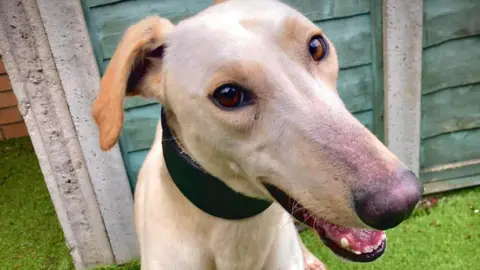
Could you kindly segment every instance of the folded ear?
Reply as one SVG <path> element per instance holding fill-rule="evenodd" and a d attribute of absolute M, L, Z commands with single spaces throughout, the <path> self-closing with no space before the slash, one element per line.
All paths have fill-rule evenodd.
<path fill-rule="evenodd" d="M 99 128 L 100 134 L 100 143 L 101 149 L 105 151 L 110 149 L 117 141 L 123 126 L 124 108 L 124 99 L 126 95 L 141 95 L 145 97 L 161 97 L 161 83 L 162 79 L 161 68 L 166 36 L 173 28 L 173 24 L 168 20 L 156 16 L 149 17 L 128 28 L 117 47 L 115 52 L 102 79 L 99 94 L 92 107 L 92 114 L 95 121 Z"/>

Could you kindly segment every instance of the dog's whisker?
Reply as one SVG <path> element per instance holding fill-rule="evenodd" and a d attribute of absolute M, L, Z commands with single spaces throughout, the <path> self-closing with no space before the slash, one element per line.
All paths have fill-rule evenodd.
<path fill-rule="evenodd" d="M 289 216 L 287 221 L 283 224 L 279 226 L 279 228 L 283 228 L 288 225 L 290 225 L 293 221 L 293 220 L 292 216 Z"/>
<path fill-rule="evenodd" d="M 281 227 L 285 227 L 283 226 L 290 224 L 288 223 L 294 221 L 294 214 L 298 211 L 302 212 L 309 208 L 313 207 L 315 205 L 307 205 L 307 207 L 300 207 L 298 202 L 295 201 L 295 203 L 292 207 L 292 209 L 290 212 L 290 214 L 288 222 L 285 224 L 281 225 Z M 309 218 L 313 217 L 314 219 L 313 227 L 315 228 L 317 221 L 318 223 L 318 217 L 317 219 L 316 214 L 320 211 L 313 212 L 315 213 L 308 212 L 309 214 L 305 219 L 305 221 L 296 220 L 300 223 L 304 225 L 306 225 L 310 227 L 306 222 Z"/>
<path fill-rule="evenodd" d="M 305 2 L 301 0 L 297 0 L 297 1 L 293 6 L 297 8 L 295 9 L 301 10 L 303 7 L 305 3 Z"/>

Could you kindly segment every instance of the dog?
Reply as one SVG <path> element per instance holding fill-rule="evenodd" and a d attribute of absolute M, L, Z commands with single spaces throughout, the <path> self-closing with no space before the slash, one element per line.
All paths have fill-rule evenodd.
<path fill-rule="evenodd" d="M 99 128 L 101 149 L 107 151 L 117 142 L 123 123 L 123 103 L 126 96 L 138 95 L 158 100 L 163 109 L 153 144 L 139 173 L 135 194 L 135 219 L 142 269 L 214 269 L 223 270 L 324 269 L 324 265 L 303 245 L 294 224 L 294 219 L 311 227 L 334 254 L 353 262 L 370 262 L 380 257 L 386 249 L 385 230 L 395 227 L 409 217 L 423 193 L 423 188 L 416 176 L 346 109 L 336 90 L 339 67 L 335 48 L 324 32 L 294 8 L 275 0 L 231 0 L 218 2 L 197 14 L 174 25 L 168 20 L 157 16 L 148 17 L 131 26 L 124 34 L 101 81 L 100 90 L 92 108 L 92 115 Z"/>

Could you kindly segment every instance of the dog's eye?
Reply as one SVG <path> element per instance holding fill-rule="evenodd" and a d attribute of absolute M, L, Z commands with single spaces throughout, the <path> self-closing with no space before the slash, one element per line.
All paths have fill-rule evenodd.
<path fill-rule="evenodd" d="M 244 106 L 252 104 L 253 102 L 252 94 L 248 91 L 237 85 L 231 84 L 226 84 L 228 85 L 223 85 L 216 89 L 213 93 L 211 97 L 215 104 L 219 107 L 223 109 L 233 109 Z"/>
<path fill-rule="evenodd" d="M 319 61 L 323 59 L 327 54 L 328 50 L 328 45 L 324 38 L 320 35 L 316 35 L 311 38 L 308 47 L 309 45 L 309 50 L 310 54 L 315 61 Z"/>

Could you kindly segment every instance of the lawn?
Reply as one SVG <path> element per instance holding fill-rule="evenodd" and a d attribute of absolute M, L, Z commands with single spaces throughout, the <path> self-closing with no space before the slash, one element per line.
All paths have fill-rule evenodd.
<path fill-rule="evenodd" d="M 73 268 L 68 249 L 65 243 L 63 233 L 60 227 L 40 170 L 38 162 L 28 137 L 20 139 L 0 141 L 0 265 L 0 269 L 10 270 L 15 269 L 51 269 L 60 270 Z"/>
<path fill-rule="evenodd" d="M 476 209 L 480 209 L 480 188 L 473 188 L 444 194 L 435 207 L 428 212 L 422 209 L 416 211 L 413 217 L 398 227 L 388 232 L 388 247 L 384 256 L 375 262 L 368 264 L 352 264 L 339 259 L 323 246 L 311 231 L 302 232 L 302 238 L 309 248 L 324 261 L 329 269 L 334 270 L 374 269 L 403 270 L 423 270 L 480 269 L 480 215 Z M 32 147 L 28 138 L 0 142 L 0 231 L 0 269 L 50 269 L 74 269 L 61 230 L 56 218 L 54 209 L 51 203 Z M 97 268 L 105 270 L 135 270 L 140 268 L 137 263 L 131 263 L 124 266 Z"/>

